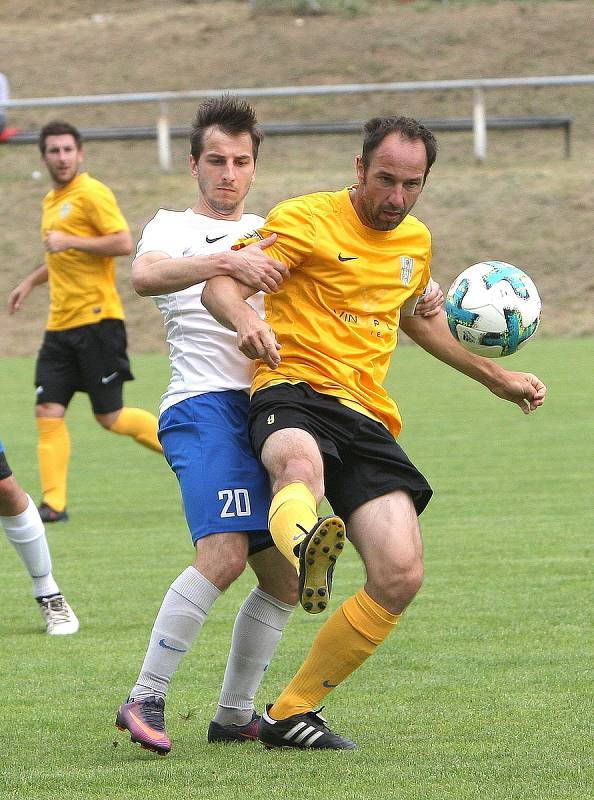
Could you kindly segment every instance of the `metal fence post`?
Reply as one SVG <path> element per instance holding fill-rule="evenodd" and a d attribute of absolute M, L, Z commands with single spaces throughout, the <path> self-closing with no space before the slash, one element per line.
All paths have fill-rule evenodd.
<path fill-rule="evenodd" d="M 475 158 L 481 163 L 486 160 L 487 144 L 486 114 L 484 92 L 480 87 L 474 87 L 473 92 L 473 124 L 474 150 Z"/>
<path fill-rule="evenodd" d="M 171 143 L 170 128 L 167 110 L 167 104 L 161 101 L 160 106 L 160 114 L 157 123 L 157 139 L 159 160 L 159 164 L 162 171 L 167 172 L 171 171 L 172 164 L 171 151 Z"/>
<path fill-rule="evenodd" d="M 8 79 L 4 74 L 0 72 L 0 134 L 4 130 L 6 123 L 6 110 L 2 102 L 10 100 L 10 92 Z"/>

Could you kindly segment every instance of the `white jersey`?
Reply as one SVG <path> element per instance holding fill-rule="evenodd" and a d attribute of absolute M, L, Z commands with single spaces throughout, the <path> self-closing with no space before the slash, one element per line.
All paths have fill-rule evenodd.
<path fill-rule="evenodd" d="M 160 412 L 187 398 L 208 392 L 235 390 L 248 391 L 252 382 L 254 363 L 237 349 L 236 334 L 218 323 L 202 305 L 201 298 L 204 282 L 180 291 L 153 297 L 163 316 L 166 338 L 170 352 L 171 376 L 169 386 L 161 399 Z M 161 251 L 173 258 L 208 254 L 229 250 L 234 242 L 261 226 L 265 220 L 258 215 L 245 214 L 238 220 L 220 220 L 197 214 L 189 208 L 183 212 L 160 209 L 154 217 L 145 227 L 137 247 L 136 257 L 151 251 Z M 247 301 L 263 318 L 264 314 L 262 293 L 258 293 Z"/>

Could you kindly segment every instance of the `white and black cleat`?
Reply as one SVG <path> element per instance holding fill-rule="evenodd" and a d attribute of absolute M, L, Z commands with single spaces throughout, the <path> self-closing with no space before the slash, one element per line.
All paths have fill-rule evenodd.
<path fill-rule="evenodd" d="M 260 720 L 258 739 L 268 748 L 281 747 L 287 747 L 303 749 L 325 749 L 348 750 L 356 749 L 356 743 L 335 733 L 329 729 L 319 710 L 291 716 L 282 720 L 274 720 L 268 713 L 272 705 L 268 705 Z"/>

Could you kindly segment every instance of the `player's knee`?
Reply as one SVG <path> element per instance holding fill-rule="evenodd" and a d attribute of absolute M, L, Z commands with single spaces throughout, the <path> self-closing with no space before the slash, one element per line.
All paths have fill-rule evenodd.
<path fill-rule="evenodd" d="M 245 568 L 245 563 L 242 564 L 238 563 L 231 563 L 225 565 L 221 571 L 219 579 L 216 585 L 222 589 L 226 589 L 240 577 Z"/>
<path fill-rule="evenodd" d="M 421 588 L 424 577 L 424 570 L 422 561 L 418 558 L 414 563 L 410 564 L 400 577 L 400 592 L 402 597 L 408 604 L 412 601 Z"/>
<path fill-rule="evenodd" d="M 35 417 L 39 419 L 44 418 L 57 419 L 64 418 L 66 409 L 62 404 L 52 402 L 36 403 L 35 410 Z"/>
<path fill-rule="evenodd" d="M 106 430 L 110 430 L 119 415 L 119 411 L 114 412 L 103 414 L 95 414 L 95 418 L 100 425 Z"/>
<path fill-rule="evenodd" d="M 278 474 L 273 482 L 273 495 L 289 484 L 298 482 L 306 485 L 319 503 L 324 495 L 324 488 L 323 475 L 321 471 L 312 461 L 305 457 L 294 457 L 287 460 L 283 467 L 282 471 Z"/>
<path fill-rule="evenodd" d="M 226 588 L 232 584 L 237 578 L 239 578 L 245 569 L 247 563 L 246 558 L 237 552 L 229 552 L 223 562 L 218 564 L 216 570 L 218 574 L 215 583 L 220 588 Z"/>
<path fill-rule="evenodd" d="M 26 494 L 12 475 L 0 480 L 0 516 L 14 516 L 20 513 L 26 508 L 28 503 Z"/>
<path fill-rule="evenodd" d="M 381 592 L 390 606 L 399 609 L 403 609 L 410 604 L 422 586 L 424 575 L 423 563 L 421 558 L 415 558 L 405 562 L 392 565 L 386 565 L 381 581 L 382 587 Z"/>
<path fill-rule="evenodd" d="M 226 590 L 244 572 L 247 561 L 241 554 L 230 551 L 223 560 L 206 562 L 199 555 L 195 561 L 193 566 L 213 584 L 222 591 Z"/>

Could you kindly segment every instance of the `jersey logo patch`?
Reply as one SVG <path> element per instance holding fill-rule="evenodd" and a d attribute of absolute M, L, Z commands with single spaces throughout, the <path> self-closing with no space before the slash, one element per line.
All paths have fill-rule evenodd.
<path fill-rule="evenodd" d="M 401 280 L 404 286 L 408 286 L 412 277 L 414 269 L 414 258 L 407 256 L 400 256 L 401 272 Z"/>
<path fill-rule="evenodd" d="M 358 257 L 343 256 L 341 252 L 339 252 L 338 256 L 338 260 L 341 262 L 345 262 L 358 259 Z"/>
<path fill-rule="evenodd" d="M 70 202 L 65 202 L 60 206 L 59 213 L 60 218 L 62 219 L 66 218 L 69 214 L 71 210 L 72 206 Z"/>
<path fill-rule="evenodd" d="M 207 234 L 206 238 L 206 242 L 210 244 L 210 243 L 214 243 L 226 237 L 226 235 L 224 235 L 216 237 L 210 238 Z"/>
<path fill-rule="evenodd" d="M 275 420 L 275 416 L 276 415 L 272 414 L 268 416 L 267 420 L 267 424 L 269 425 L 274 424 Z"/>

